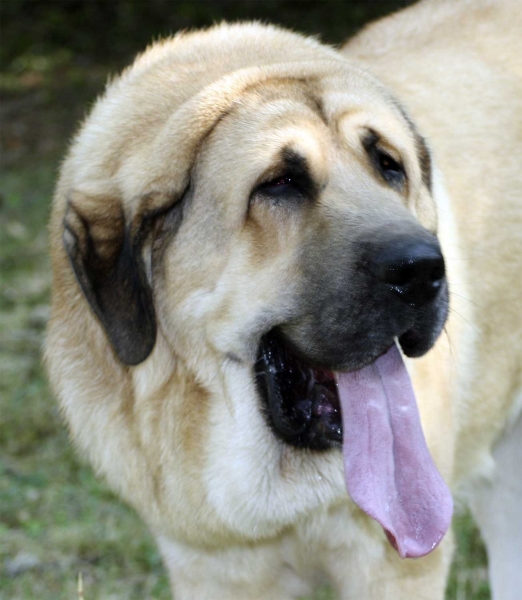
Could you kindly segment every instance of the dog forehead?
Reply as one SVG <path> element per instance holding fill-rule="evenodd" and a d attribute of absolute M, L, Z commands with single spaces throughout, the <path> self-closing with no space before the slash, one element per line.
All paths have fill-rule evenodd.
<path fill-rule="evenodd" d="M 348 135 L 347 124 L 352 122 L 357 126 L 350 129 L 360 132 L 360 126 L 365 123 L 390 130 L 390 137 L 408 139 L 399 146 L 411 145 L 411 133 L 389 93 L 367 73 L 359 69 L 352 70 L 350 64 L 345 64 L 341 70 L 338 65 L 330 65 L 332 73 L 326 69 L 324 74 L 303 70 L 299 78 L 281 77 L 257 82 L 237 96 L 208 137 L 211 146 L 225 152 L 226 157 L 237 156 L 254 164 L 287 146 L 317 164 L 317 169 L 324 170 L 324 163 L 333 158 L 329 154 L 329 147 L 354 143 L 353 136 Z M 207 148 L 209 144 L 203 143 L 201 148 Z"/>
<path fill-rule="evenodd" d="M 303 114 L 313 114 L 317 124 L 325 123 L 331 131 L 338 116 L 352 102 L 375 101 L 385 105 L 385 89 L 371 75 L 343 60 L 326 60 L 307 63 L 284 63 L 235 71 L 204 87 L 190 99 L 153 119 L 158 102 L 147 103 L 134 102 L 134 118 L 114 119 L 114 125 L 119 131 L 108 132 L 98 126 L 100 119 L 115 102 L 105 98 L 88 121 L 75 146 L 75 180 L 85 180 L 89 188 L 94 186 L 100 174 L 102 187 L 107 190 L 109 182 L 116 190 L 130 221 L 145 210 L 151 211 L 160 210 L 172 199 L 180 196 L 189 183 L 190 172 L 205 142 L 216 128 L 236 111 L 250 108 L 248 119 L 250 128 L 264 116 L 272 124 L 264 130 L 273 147 L 282 142 L 283 130 L 288 131 L 289 117 L 293 113 L 293 139 L 317 163 L 327 160 L 324 143 L 320 149 L 314 142 L 319 139 L 318 130 L 308 127 L 313 119 L 308 118 L 307 126 L 303 127 Z M 97 173 L 83 169 L 81 154 L 99 156 L 98 165 L 102 165 Z M 125 135 L 134 125 L 150 119 L 150 127 L 140 128 L 140 144 L 131 136 Z M 264 110 L 255 109 L 255 97 Z M 99 144 L 101 138 L 111 140 L 109 144 Z M 229 143 L 230 151 L 240 149 Z M 128 84 L 123 80 L 121 87 L 126 89 Z M 122 90 L 115 89 L 118 99 Z M 117 140 L 130 140 L 123 145 Z M 139 94 L 134 85 L 132 94 Z M 108 173 L 105 165 L 111 165 Z"/>
<path fill-rule="evenodd" d="M 323 151 L 325 138 L 329 137 L 332 143 L 339 137 L 342 146 L 347 142 L 353 144 L 363 128 L 378 130 L 391 142 L 405 152 L 415 151 L 415 132 L 402 108 L 388 91 L 368 73 L 346 64 L 340 72 L 333 69 L 323 75 L 303 72 L 302 77 L 294 79 L 280 78 L 261 82 L 237 97 L 225 115 L 224 121 L 232 126 L 236 135 L 252 136 L 256 143 L 272 142 L 281 144 L 286 137 L 302 140 L 301 147 L 309 146 L 311 153 L 317 155 L 318 139 L 323 138 Z"/>
<path fill-rule="evenodd" d="M 276 166 L 281 161 L 283 153 L 290 150 L 313 163 L 318 170 L 324 170 L 328 154 L 329 131 L 318 110 L 312 102 L 296 97 L 281 96 L 255 103 L 238 100 L 237 105 L 216 127 L 202 146 L 200 153 L 204 163 L 215 168 L 236 169 L 240 165 L 245 173 Z"/>

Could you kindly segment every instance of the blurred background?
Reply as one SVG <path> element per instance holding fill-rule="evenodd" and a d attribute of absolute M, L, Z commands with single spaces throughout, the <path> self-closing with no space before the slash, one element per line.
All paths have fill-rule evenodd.
<path fill-rule="evenodd" d="M 313 35 L 330 44 L 339 44 L 368 21 L 410 4 L 412 0 L 134 0 L 2 0 L 0 7 L 0 120 L 1 177 L 0 196 L 0 599 L 77 599 L 78 573 L 83 573 L 84 599 L 169 599 L 168 582 L 152 539 L 135 514 L 117 500 L 107 488 L 73 452 L 40 364 L 45 325 L 49 314 L 50 267 L 47 253 L 46 224 L 58 167 L 73 132 L 111 75 L 115 74 L 152 41 L 183 29 L 204 27 L 223 20 L 256 19 L 279 24 Z M 458 547 L 446 598 L 454 600 L 489 600 L 485 551 L 468 513 L 456 517 Z M 334 598 L 328 589 L 321 589 L 314 600 Z"/>

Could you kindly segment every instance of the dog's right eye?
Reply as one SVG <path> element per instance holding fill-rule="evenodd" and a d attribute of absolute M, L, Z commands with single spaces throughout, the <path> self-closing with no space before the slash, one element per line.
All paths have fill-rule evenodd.
<path fill-rule="evenodd" d="M 281 198 L 290 196 L 294 197 L 298 195 L 301 196 L 302 194 L 300 187 L 292 176 L 288 175 L 283 175 L 262 184 L 258 187 L 256 191 L 264 195 L 276 198 Z"/>

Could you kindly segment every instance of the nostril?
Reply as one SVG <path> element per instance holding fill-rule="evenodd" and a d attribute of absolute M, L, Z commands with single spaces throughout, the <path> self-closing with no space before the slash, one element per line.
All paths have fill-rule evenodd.
<path fill-rule="evenodd" d="M 381 277 L 383 281 L 391 285 L 400 286 L 406 286 L 414 277 L 414 270 L 413 261 L 407 261 L 399 263 L 386 264 L 384 269 L 381 270 Z"/>
<path fill-rule="evenodd" d="M 437 293 L 445 276 L 444 260 L 437 242 L 422 242 L 407 240 L 399 240 L 389 245 L 378 254 L 375 261 L 375 272 L 379 279 L 390 287 L 392 292 L 408 302 L 417 305 L 423 304 L 433 299 Z"/>
<path fill-rule="evenodd" d="M 444 278 L 445 274 L 445 267 L 444 262 L 442 256 L 440 256 L 440 260 L 436 262 L 436 263 L 433 267 L 431 274 L 431 281 L 435 283 L 435 282 L 439 282 Z"/>

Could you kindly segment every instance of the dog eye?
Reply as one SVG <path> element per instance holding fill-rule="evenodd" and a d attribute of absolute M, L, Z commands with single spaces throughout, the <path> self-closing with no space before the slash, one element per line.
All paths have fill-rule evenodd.
<path fill-rule="evenodd" d="M 259 192 L 265 195 L 277 198 L 281 197 L 301 195 L 301 191 L 299 186 L 293 177 L 289 175 L 284 175 L 262 184 L 257 188 Z"/>
<path fill-rule="evenodd" d="M 384 151 L 376 149 L 376 160 L 379 170 L 387 181 L 392 184 L 403 184 L 405 177 L 405 172 L 403 166 Z"/>
<path fill-rule="evenodd" d="M 385 180 L 391 185 L 397 187 L 402 187 L 406 180 L 406 173 L 402 164 L 396 160 L 387 152 L 380 147 L 380 135 L 376 132 L 372 130 L 368 130 L 362 141 L 364 147 L 373 166 Z"/>

